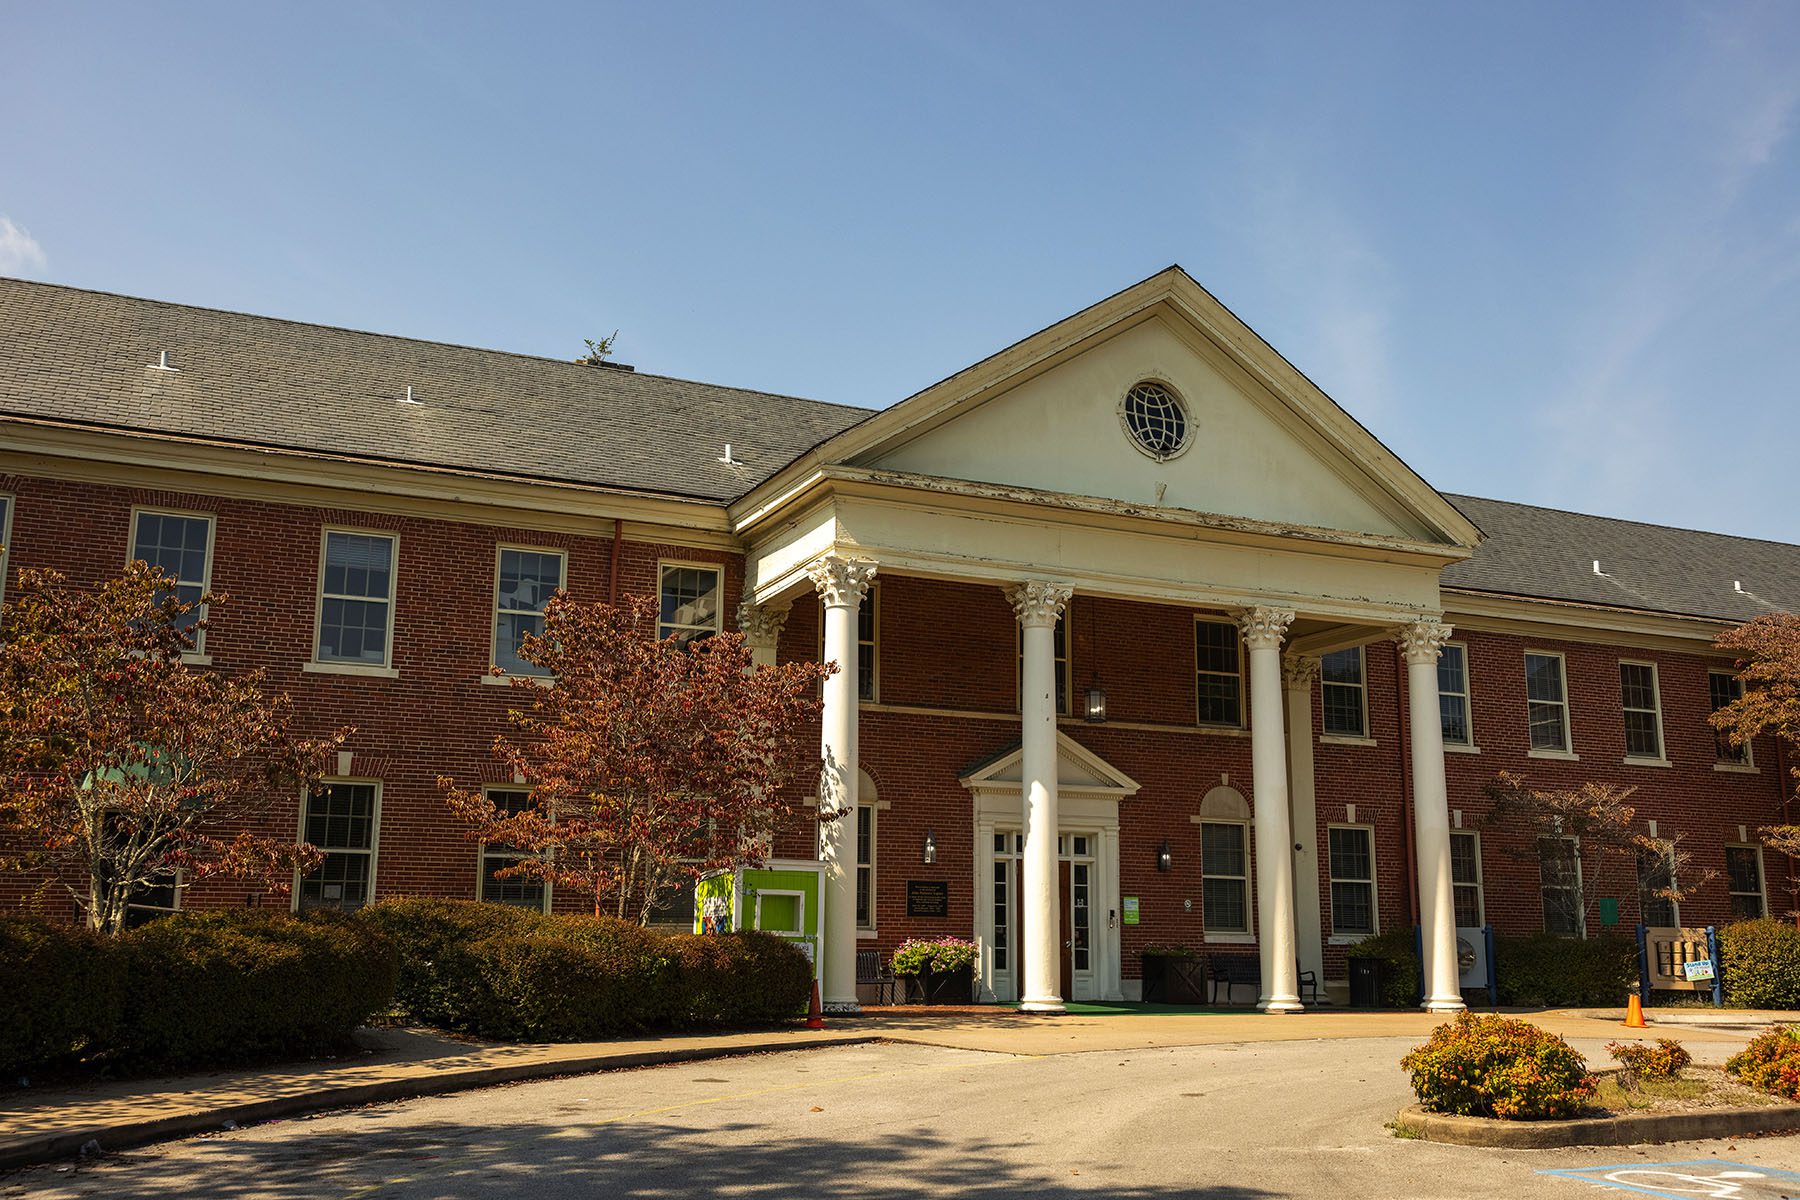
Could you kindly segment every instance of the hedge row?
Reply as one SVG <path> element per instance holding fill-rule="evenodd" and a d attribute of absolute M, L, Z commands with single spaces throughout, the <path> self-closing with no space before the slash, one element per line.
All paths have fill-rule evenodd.
<path fill-rule="evenodd" d="M 1541 1007 L 1619 1003 L 1635 985 L 1637 969 L 1636 944 L 1627 938 L 1612 937 L 1584 940 L 1545 934 L 1495 938 L 1495 953 L 1499 1003 L 1504 1006 Z M 1392 1008 L 1415 1008 L 1420 996 L 1419 959 L 1412 929 L 1396 929 L 1362 941 L 1349 949 L 1350 956 L 1379 958 L 1387 964 L 1381 1005 Z"/>
<path fill-rule="evenodd" d="M 375 929 L 334 914 L 313 912 L 302 916 L 237 910 L 178 914 L 113 939 L 31 917 L 0 918 L 0 1073 L 9 1078 L 76 1061 L 142 1070 L 218 1065 L 327 1051 L 346 1045 L 350 1032 L 392 1001 L 397 961 L 393 945 Z"/>
<path fill-rule="evenodd" d="M 477 901 L 400 899 L 364 908 L 357 919 L 385 934 L 402 950 L 396 1004 L 411 1020 L 501 1040 L 579 1041 L 652 1028 L 736 1026 L 787 1021 L 804 1009 L 810 994 L 812 967 L 795 946 L 771 935 L 749 932 L 707 936 L 659 933 L 607 917 L 555 916 Z"/>

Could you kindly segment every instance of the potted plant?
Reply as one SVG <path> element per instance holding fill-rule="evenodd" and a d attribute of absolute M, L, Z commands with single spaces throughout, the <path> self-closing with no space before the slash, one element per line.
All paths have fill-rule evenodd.
<path fill-rule="evenodd" d="M 974 942 L 950 936 L 928 939 L 907 939 L 894 953 L 892 965 L 895 976 L 901 980 L 907 1001 L 926 1004 L 967 1004 L 971 1000 L 973 972 L 977 949 Z"/>
<path fill-rule="evenodd" d="M 1203 962 L 1198 952 L 1184 945 L 1152 943 L 1141 950 L 1142 1000 L 1147 1003 L 1198 1004 L 1205 1002 L 1205 983 Z"/>

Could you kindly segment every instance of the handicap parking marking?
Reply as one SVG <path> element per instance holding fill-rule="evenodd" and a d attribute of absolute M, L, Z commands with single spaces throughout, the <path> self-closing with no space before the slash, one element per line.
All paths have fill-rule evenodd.
<path fill-rule="evenodd" d="M 1664 1163 L 1641 1163 L 1538 1171 L 1542 1174 L 1589 1182 L 1601 1187 L 1674 1200 L 1703 1197 L 1719 1200 L 1800 1200 L 1800 1174 L 1779 1169 L 1711 1159 Z"/>

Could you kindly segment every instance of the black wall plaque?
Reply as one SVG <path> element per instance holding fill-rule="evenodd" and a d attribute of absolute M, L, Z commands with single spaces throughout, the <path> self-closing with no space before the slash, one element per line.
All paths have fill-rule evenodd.
<path fill-rule="evenodd" d="M 941 881 L 907 881 L 907 916 L 912 917 L 943 918 L 948 916 L 948 883 Z"/>

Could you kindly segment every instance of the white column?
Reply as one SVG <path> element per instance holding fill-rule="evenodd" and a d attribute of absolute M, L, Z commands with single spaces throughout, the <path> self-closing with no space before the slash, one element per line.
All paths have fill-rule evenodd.
<path fill-rule="evenodd" d="M 823 927 L 824 978 L 822 1006 L 826 1012 L 853 1013 L 861 1011 L 856 992 L 855 833 L 858 775 L 858 609 L 875 574 L 876 563 L 833 555 L 820 559 L 808 571 L 823 601 L 824 659 L 838 666 L 823 684 L 822 769 L 819 800 L 820 856 L 824 864 Z"/>
<path fill-rule="evenodd" d="M 1291 833 L 1295 847 L 1295 924 L 1300 970 L 1312 972 L 1323 998 L 1324 975 L 1320 861 L 1317 829 L 1312 712 L 1313 688 L 1319 677 L 1320 665 L 1318 657 L 1289 655 L 1283 659 L 1283 676 L 1286 687 L 1286 730 L 1288 742 Z"/>
<path fill-rule="evenodd" d="M 758 605 L 746 601 L 738 607 L 738 627 L 751 651 L 753 667 L 775 666 L 780 635 L 790 611 L 788 605 Z"/>
<path fill-rule="evenodd" d="M 1452 1014 L 1463 1010 L 1458 968 L 1451 868 L 1450 828 L 1437 672 L 1439 653 L 1451 630 L 1436 617 L 1427 615 L 1400 630 L 1397 635 L 1407 663 L 1415 851 L 1417 860 L 1425 1010 Z"/>
<path fill-rule="evenodd" d="M 1019 1008 L 1024 1012 L 1063 1013 L 1061 981 L 1056 713 L 1054 644 L 1054 626 L 1072 592 L 1068 586 L 1035 581 L 1011 586 L 1006 592 L 1021 625 L 1021 719 L 1024 844 L 1022 860 L 1023 945 L 1025 970 Z"/>
<path fill-rule="evenodd" d="M 1260 606 L 1242 611 L 1237 619 L 1249 652 L 1257 910 L 1262 989 L 1257 1008 L 1266 1012 L 1294 1012 L 1302 1009 L 1297 990 L 1292 840 L 1288 807 L 1281 657 L 1281 643 L 1295 612 Z"/>

